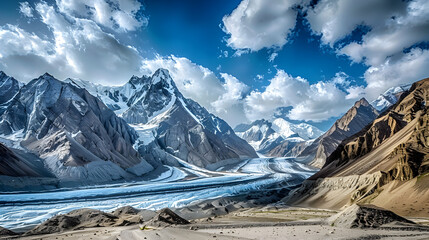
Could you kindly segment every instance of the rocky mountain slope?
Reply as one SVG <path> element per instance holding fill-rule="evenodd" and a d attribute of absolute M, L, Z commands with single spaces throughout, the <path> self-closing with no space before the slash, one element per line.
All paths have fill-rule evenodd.
<path fill-rule="evenodd" d="M 225 159 L 257 157 L 255 150 L 243 140 L 236 136 L 231 127 L 223 120 L 210 113 L 193 100 L 185 98 L 177 88 L 168 71 L 164 69 L 159 69 L 151 76 L 138 77 L 134 76 L 125 85 L 111 88 L 93 84 L 79 80 L 68 79 L 67 81 L 82 88 L 88 89 L 125 120 L 138 131 L 139 137 L 135 146 L 145 158 L 153 164 L 161 162 L 172 165 L 180 165 L 180 160 L 202 167 Z"/>
<path fill-rule="evenodd" d="M 22 176 L 37 177 L 41 177 L 45 175 L 50 175 L 46 172 L 39 172 L 40 166 L 37 166 L 38 161 L 27 161 L 28 158 L 16 153 L 4 145 L 0 143 L 0 175 L 11 176 Z"/>
<path fill-rule="evenodd" d="M 4 111 L 5 107 L 4 105 L 11 99 L 16 95 L 22 85 L 22 84 L 12 77 L 7 76 L 3 71 L 0 71 L 0 114 Z"/>
<path fill-rule="evenodd" d="M 312 142 L 316 138 L 322 134 L 323 132 L 317 128 L 309 124 L 304 123 L 294 124 L 280 117 L 270 121 L 264 119 L 255 121 L 250 124 L 240 124 L 234 129 L 237 135 L 248 142 L 254 149 L 263 154 L 270 156 L 295 156 L 300 153 L 298 146 L 305 146 Z"/>
<path fill-rule="evenodd" d="M 429 113 L 426 103 L 429 98 L 429 79 L 425 79 L 413 84 L 409 91 L 394 105 L 359 132 L 341 143 L 335 151 L 330 155 L 322 169 L 308 180 L 302 187 L 286 200 L 291 203 L 331 208 L 339 208 L 356 202 L 371 203 L 399 213 L 403 215 L 408 215 L 412 213 L 416 216 L 428 214 L 429 193 L 427 190 L 429 186 Z"/>
<path fill-rule="evenodd" d="M 123 119 L 119 118 L 97 98 L 91 95 L 85 90 L 60 81 L 48 74 L 38 77 L 21 88 L 14 98 L 9 102 L 4 112 L 0 117 L 0 132 L 4 143 L 13 143 L 13 146 L 19 150 L 32 153 L 44 161 L 43 167 L 47 168 L 55 177 L 64 181 L 101 182 L 138 176 L 154 169 L 137 152 L 133 147 L 138 135 Z"/>
<path fill-rule="evenodd" d="M 336 121 L 330 129 L 317 139 L 309 146 L 304 149 L 299 156 L 307 158 L 311 165 L 320 168 L 323 166 L 327 158 L 338 146 L 343 140 L 358 132 L 377 117 L 379 114 L 377 110 L 369 104 L 367 100 L 362 98 L 353 105 L 341 118 Z"/>
<path fill-rule="evenodd" d="M 4 154 L 0 162 L 0 175 L 12 177 L 49 177 L 58 179 L 63 183 L 82 183 L 89 184 L 122 179 L 132 179 L 149 172 L 161 165 L 187 166 L 186 162 L 202 167 L 223 160 L 244 157 L 258 157 L 251 146 L 235 135 L 233 131 L 225 121 L 211 114 L 197 103 L 183 97 L 176 87 L 167 70 L 160 69 L 151 76 L 134 77 L 124 86 L 111 88 L 79 80 L 59 81 L 47 73 L 23 86 L 3 105 L 4 109 L 0 115 L 0 148 Z M 2 76 L 8 81 L 14 85 L 16 80 Z M 2 178 L 1 181 L 9 181 Z"/>

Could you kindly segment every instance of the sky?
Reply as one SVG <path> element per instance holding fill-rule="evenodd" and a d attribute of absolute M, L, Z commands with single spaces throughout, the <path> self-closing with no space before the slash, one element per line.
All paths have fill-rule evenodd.
<path fill-rule="evenodd" d="M 429 1 L 423 0 L 318 0 L 273 0 L 269 1 L 257 0 L 186 0 L 182 1 L 166 0 L 50 0 L 46 1 L 38 0 L 24 1 L 2 0 L 0 11 L 0 70 L 25 83 L 47 71 L 59 79 L 78 78 L 105 85 L 121 85 L 128 81 L 132 75 L 149 75 L 159 68 L 168 69 L 180 91 L 232 125 L 264 118 L 269 119 L 281 112 L 292 122 L 308 122 L 325 131 L 359 99 L 364 97 L 371 101 L 390 87 L 414 82 L 429 76 Z"/>

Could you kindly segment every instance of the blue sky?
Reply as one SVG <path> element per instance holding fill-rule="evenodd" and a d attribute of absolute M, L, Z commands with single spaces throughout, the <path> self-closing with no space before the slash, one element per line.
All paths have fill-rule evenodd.
<path fill-rule="evenodd" d="M 265 49 L 261 51 L 244 54 L 238 57 L 232 57 L 235 51 L 226 46 L 224 39 L 226 35 L 221 26 L 223 17 L 233 11 L 241 1 L 237 0 L 205 1 L 176 1 L 154 0 L 145 2 L 145 8 L 144 12 L 149 18 L 149 23 L 147 27 L 139 32 L 136 38 L 137 44 L 143 52 L 147 52 L 146 57 L 153 57 L 154 53 L 165 55 L 173 55 L 185 57 L 218 73 L 223 72 L 230 73 L 250 86 L 260 88 L 267 85 L 267 81 L 275 75 L 275 66 L 295 76 L 301 76 L 313 82 L 331 78 L 339 71 L 344 71 L 359 83 L 363 82 L 362 76 L 366 68 L 362 63 L 351 64 L 350 60 L 345 57 L 338 57 L 332 49 L 320 47 L 320 36 L 312 36 L 311 31 L 302 18 L 298 22 L 292 41 L 284 46 L 282 50 L 278 51 L 278 56 L 274 62 L 269 62 L 270 50 Z M 258 81 L 256 75 L 264 75 L 265 81 Z M 227 51 L 229 57 L 219 57 L 223 51 Z M 221 70 L 216 69 L 221 65 Z"/>
<path fill-rule="evenodd" d="M 233 125 L 262 118 L 271 118 L 281 107 L 288 108 L 287 117 L 295 122 L 308 122 L 325 130 L 358 99 L 365 96 L 370 102 L 389 87 L 412 82 L 428 76 L 429 4 L 423 0 L 369 0 L 357 1 L 322 0 L 318 1 L 300 0 L 272 0 L 268 6 L 263 0 L 174 1 L 160 0 L 104 0 L 84 1 L 80 0 L 18 1 L 7 0 L 0 3 L 0 68 L 17 79 L 26 82 L 47 71 L 60 79 L 73 77 L 107 85 L 119 85 L 124 83 L 133 75 L 149 74 L 160 67 L 167 68 L 185 96 L 192 98 Z"/>

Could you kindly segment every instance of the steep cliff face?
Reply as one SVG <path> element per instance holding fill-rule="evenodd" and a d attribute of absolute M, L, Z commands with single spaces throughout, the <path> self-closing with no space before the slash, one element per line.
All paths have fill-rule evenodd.
<path fill-rule="evenodd" d="M 429 98 L 429 78 L 413 84 L 408 93 L 401 97 L 399 101 L 358 133 L 342 142 L 330 156 L 321 170 L 310 178 L 306 184 L 289 197 L 287 201 L 298 204 L 323 206 L 337 208 L 357 202 L 373 203 L 386 208 L 397 211 L 406 215 L 429 215 L 428 211 L 421 213 L 410 208 L 424 210 L 424 204 L 419 203 L 429 202 L 429 194 L 426 190 L 429 185 L 429 113 L 426 104 Z M 356 179 L 353 181 L 354 186 L 343 193 L 334 189 L 344 187 L 344 179 Z M 332 206 L 327 201 L 335 195 L 338 204 Z M 415 201 L 415 205 L 409 203 L 410 197 L 419 195 L 419 199 Z M 373 179 L 370 182 L 361 179 Z M 411 195 L 403 196 L 404 192 Z"/>
<path fill-rule="evenodd" d="M 4 145 L 0 143 L 0 175 L 11 176 L 21 176 L 38 177 L 42 177 L 43 173 L 38 172 L 34 165 L 27 161 L 23 158 Z"/>
<path fill-rule="evenodd" d="M 310 157 L 311 161 L 310 165 L 320 168 L 324 165 L 327 158 L 338 146 L 343 140 L 351 136 L 359 131 L 372 121 L 379 115 L 378 111 L 369 104 L 366 99 L 363 98 L 356 102 L 353 107 L 348 110 L 341 118 L 337 120 L 329 130 L 317 139 L 298 156 L 303 157 Z"/>
<path fill-rule="evenodd" d="M 174 158 L 179 159 L 198 166 L 203 167 L 216 162 L 227 159 L 235 159 L 240 158 L 238 154 L 227 146 L 225 142 L 220 138 L 207 129 L 194 118 L 182 104 L 179 100 L 165 114 L 154 119 L 148 123 L 157 126 L 151 131 L 155 132 L 152 144 L 148 146 L 142 144 L 138 150 L 151 159 L 156 160 L 156 156 L 153 152 L 153 148 L 165 151 L 164 155 L 157 156 L 162 161 L 166 164 L 171 164 L 175 162 Z"/>
<path fill-rule="evenodd" d="M 19 90 L 22 84 L 12 77 L 8 76 L 2 71 L 0 71 L 0 107 L 1 109 L 1 105 L 7 102 L 15 96 Z"/>

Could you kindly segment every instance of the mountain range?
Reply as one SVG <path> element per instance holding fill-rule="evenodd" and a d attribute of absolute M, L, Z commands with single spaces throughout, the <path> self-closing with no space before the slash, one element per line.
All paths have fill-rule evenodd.
<path fill-rule="evenodd" d="M 24 85 L 1 72 L 0 92 L 9 92 L 3 96 L 0 113 L 0 136 L 1 148 L 4 153 L 0 166 L 0 175 L 15 177 L 33 176 L 57 179 L 61 182 L 76 182 L 88 184 L 124 179 L 133 179 L 149 172 L 162 165 L 180 166 L 184 161 L 201 167 L 223 160 L 256 157 L 256 153 L 250 145 L 236 135 L 230 126 L 223 120 L 211 114 L 197 103 L 189 99 L 184 98 L 175 85 L 167 70 L 159 69 L 151 76 L 133 77 L 125 85 L 118 87 L 106 87 L 79 80 L 68 79 L 61 81 L 46 73 Z M 11 171 L 17 168 L 21 171 Z"/>
<path fill-rule="evenodd" d="M 262 154 L 269 156 L 283 156 L 294 157 L 300 153 L 293 148 L 303 144 L 308 145 L 316 138 L 320 136 L 323 132 L 317 128 L 309 124 L 305 123 L 294 124 L 280 117 L 278 117 L 271 121 L 263 119 L 255 121 L 250 124 L 241 124 L 235 127 L 235 131 L 238 136 L 244 139 L 257 151 Z"/>
<path fill-rule="evenodd" d="M 378 117 L 381 113 L 397 102 L 401 95 L 406 92 L 412 86 L 409 84 L 390 88 L 370 103 L 364 97 L 358 101 L 324 133 L 320 130 L 310 124 L 306 123 L 293 124 L 286 120 L 287 111 L 280 111 L 272 121 L 261 119 L 249 124 L 243 124 L 239 125 L 235 128 L 236 134 L 244 139 L 260 153 L 267 156 L 280 157 L 296 157 L 302 161 L 320 169 L 324 164 L 327 158 L 338 146 L 342 141 L 358 132 L 368 124 Z"/>
<path fill-rule="evenodd" d="M 338 209 L 354 203 L 371 203 L 392 210 L 401 214 L 419 216 L 427 215 L 427 203 L 429 199 L 427 188 L 429 184 L 429 163 L 428 159 L 429 149 L 429 119 L 427 103 L 429 96 L 429 79 L 424 79 L 413 84 L 410 89 L 400 96 L 398 101 L 357 133 L 344 140 L 332 153 L 327 159 L 321 170 L 307 180 L 304 184 L 285 200 L 291 204 L 316 207 Z"/>

